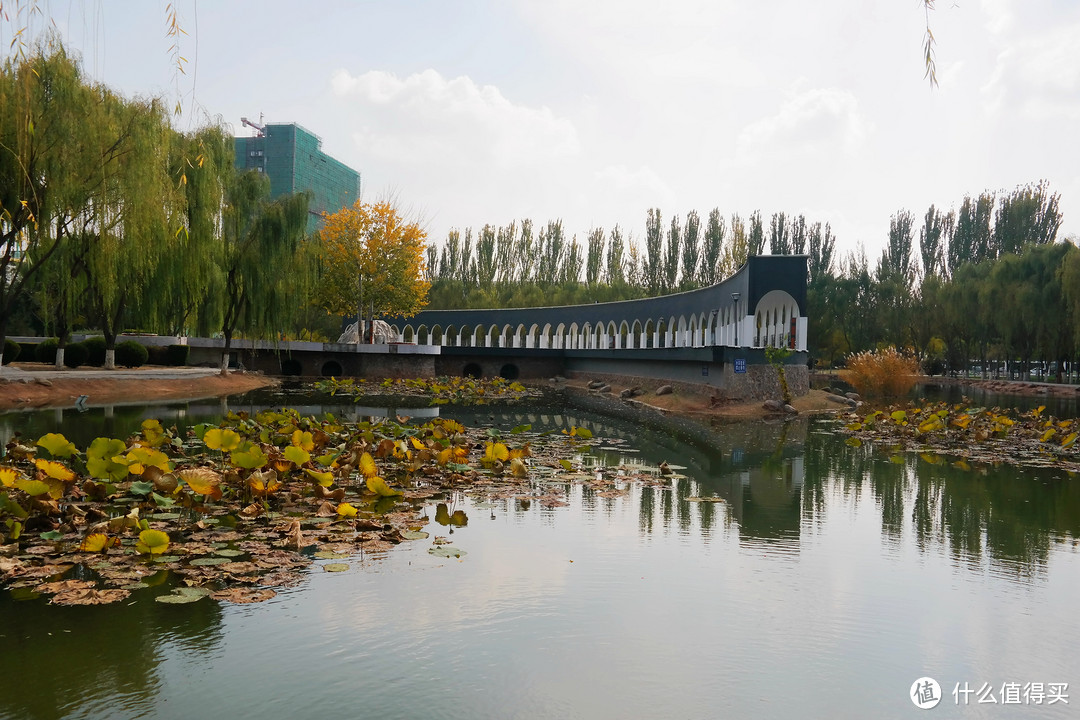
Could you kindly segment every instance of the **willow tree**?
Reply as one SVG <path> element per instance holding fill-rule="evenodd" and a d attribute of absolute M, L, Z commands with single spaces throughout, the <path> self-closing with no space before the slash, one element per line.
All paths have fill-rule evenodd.
<path fill-rule="evenodd" d="M 86 242 L 84 271 L 86 276 L 88 311 L 106 340 L 105 368 L 114 368 L 116 336 L 129 324 L 151 319 L 155 296 L 159 289 L 154 283 L 159 264 L 169 261 L 177 235 L 174 230 L 179 224 L 180 199 L 170 171 L 170 147 L 175 134 L 169 125 L 167 112 L 159 100 L 126 100 L 105 91 L 100 99 L 108 118 L 98 131 L 87 134 L 81 141 L 94 148 L 107 148 L 111 138 L 118 135 L 124 137 L 128 150 L 100 170 L 102 180 L 90 203 L 91 226 L 80 237 Z"/>
<path fill-rule="evenodd" d="M 6 60 L 0 73 L 0 349 L 6 336 L 8 321 L 19 300 L 32 286 L 35 276 L 48 268 L 63 247 L 93 217 L 92 201 L 103 189 L 110 168 L 132 150 L 128 127 L 115 123 L 102 99 L 110 95 L 104 87 L 85 81 L 78 64 L 56 40 L 48 39 L 29 52 Z"/>
<path fill-rule="evenodd" d="M 227 375 L 232 341 L 238 331 L 252 337 L 275 338 L 286 329 L 306 303 L 310 289 L 311 250 L 304 242 L 308 216 L 309 196 L 305 193 L 283 195 L 271 201 L 269 179 L 259 173 L 252 171 L 235 175 L 226 191 L 226 200 L 222 217 L 222 233 L 207 284 L 207 302 L 200 307 L 199 324 L 201 328 L 218 327 L 225 339 L 220 372 Z"/>
<path fill-rule="evenodd" d="M 407 220 L 391 202 L 384 200 L 371 205 L 358 200 L 354 205 L 327 216 L 323 226 L 318 233 L 316 246 L 320 260 L 320 272 L 314 295 L 316 304 L 331 314 L 347 316 L 357 311 L 361 291 L 364 308 L 373 308 L 375 314 L 411 316 L 420 311 L 426 303 L 430 283 L 423 277 L 422 268 L 426 234 L 418 224 Z"/>
<path fill-rule="evenodd" d="M 206 337 L 220 330 L 220 322 L 198 326 L 209 317 L 199 310 L 207 300 L 207 284 L 217 271 L 222 242 L 223 218 L 227 187 L 234 175 L 234 151 L 232 137 L 219 126 L 208 126 L 189 134 L 175 136 L 170 148 L 169 172 L 179 192 L 177 198 L 181 209 L 170 227 L 167 254 L 157 263 L 152 285 L 153 292 L 146 296 L 151 302 L 142 309 L 141 318 L 149 328 L 172 335 L 186 334 L 191 331 Z"/>

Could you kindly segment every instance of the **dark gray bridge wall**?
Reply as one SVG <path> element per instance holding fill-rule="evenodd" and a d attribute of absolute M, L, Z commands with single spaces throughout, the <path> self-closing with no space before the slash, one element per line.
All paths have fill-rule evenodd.
<path fill-rule="evenodd" d="M 601 349 L 642 350 L 652 348 L 725 346 L 742 347 L 782 346 L 805 351 L 807 256 L 754 256 L 733 276 L 714 286 L 661 297 L 589 305 L 491 310 L 427 310 L 410 318 L 394 317 L 384 318 L 394 327 L 400 341 L 425 345 L 548 349 Z"/>

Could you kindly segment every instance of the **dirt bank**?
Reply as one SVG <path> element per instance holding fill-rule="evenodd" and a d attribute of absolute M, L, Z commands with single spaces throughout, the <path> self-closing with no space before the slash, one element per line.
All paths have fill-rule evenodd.
<path fill-rule="evenodd" d="M 73 406 L 80 395 L 87 395 L 86 406 L 105 405 L 126 402 L 152 401 L 166 399 L 197 399 L 238 393 L 278 384 L 275 379 L 256 374 L 232 373 L 224 377 L 217 374 L 188 377 L 156 377 L 151 368 L 144 377 L 132 377 L 130 372 L 119 378 L 102 377 L 102 372 L 81 373 L 77 370 L 70 371 L 62 377 L 22 377 L 14 380 L 0 379 L 0 410 Z"/>
<path fill-rule="evenodd" d="M 609 383 L 610 391 L 602 394 L 587 388 L 589 379 L 575 378 L 559 384 L 580 392 L 599 394 L 618 402 L 621 391 L 633 387 L 640 387 L 643 393 L 632 398 L 631 402 L 638 402 L 667 413 L 688 416 L 723 418 L 734 420 L 750 420 L 778 415 L 763 408 L 761 400 L 740 402 L 723 399 L 713 395 L 703 386 L 680 386 L 670 393 L 657 396 L 655 391 L 665 383 L 655 381 L 642 381 L 639 385 L 636 380 L 613 381 Z M 793 398 L 792 404 L 800 413 L 809 414 L 833 411 L 846 407 L 828 399 L 828 394 L 819 390 L 811 390 L 808 394 Z"/>

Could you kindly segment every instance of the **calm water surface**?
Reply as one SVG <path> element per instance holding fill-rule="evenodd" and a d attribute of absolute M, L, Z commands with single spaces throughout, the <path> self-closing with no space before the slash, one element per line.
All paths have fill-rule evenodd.
<path fill-rule="evenodd" d="M 639 452 L 599 450 L 585 462 L 615 466 L 667 462 L 687 467 L 670 487 L 635 487 L 623 498 L 603 499 L 581 485 L 564 484 L 568 507 L 451 496 L 470 521 L 451 538 L 468 555 L 450 561 L 427 554 L 430 541 L 407 542 L 382 557 L 354 557 L 346 573 L 327 573 L 313 565 L 304 584 L 259 605 L 239 606 L 204 600 L 191 605 L 162 605 L 151 600 L 166 588 L 139 591 L 122 605 L 64 608 L 0 595 L 0 717 L 7 718 L 724 718 L 923 718 L 908 694 L 917 677 L 934 677 L 945 695 L 931 717 L 1062 718 L 1080 715 L 1080 626 L 1075 617 L 1080 588 L 1080 478 L 1001 466 L 960 469 L 844 443 L 829 419 L 719 426 L 626 422 L 565 405 L 557 409 L 442 410 L 473 424 L 589 427 L 600 438 L 620 439 Z M 122 435 L 146 415 L 195 422 L 221 409 L 212 404 L 95 411 L 62 419 L 68 436 Z M 1069 703 L 1002 705 L 1006 683 L 1068 683 Z M 54 429 L 55 412 L 0 418 L 0 434 L 23 428 L 28 436 Z M 992 691 L 997 705 L 952 696 L 957 685 Z M 688 497 L 714 495 L 724 503 L 689 502 Z"/>

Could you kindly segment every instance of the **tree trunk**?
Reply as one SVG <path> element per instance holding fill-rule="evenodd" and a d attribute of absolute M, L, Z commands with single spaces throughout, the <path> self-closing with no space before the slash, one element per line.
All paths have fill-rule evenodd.
<path fill-rule="evenodd" d="M 105 355 L 104 369 L 112 370 L 116 369 L 115 358 L 115 348 L 106 346 Z"/>
<path fill-rule="evenodd" d="M 225 344 L 223 349 L 220 370 L 220 374 L 227 377 L 228 373 L 229 361 L 232 335 L 231 331 L 225 331 L 224 334 L 225 340 Z"/>

